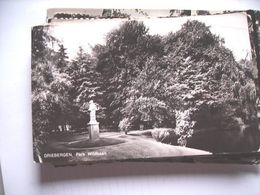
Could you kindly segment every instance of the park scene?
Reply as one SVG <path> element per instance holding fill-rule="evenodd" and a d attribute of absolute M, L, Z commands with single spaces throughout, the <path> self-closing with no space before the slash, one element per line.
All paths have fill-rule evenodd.
<path fill-rule="evenodd" d="M 257 114 L 257 100 L 259 96 L 257 68 L 251 49 L 247 18 L 242 14 L 237 13 L 215 16 L 171 18 L 163 18 L 136 20 L 120 19 L 98 19 L 77 23 L 37 26 L 32 29 L 32 110 L 34 158 L 36 162 L 84 162 L 184 156 L 199 155 L 209 155 L 217 153 L 232 153 L 256 151 L 259 149 L 260 137 Z M 231 23 L 231 29 L 226 30 L 227 26 L 232 21 L 241 21 L 240 28 L 235 28 L 236 23 Z M 233 40 L 233 36 L 237 36 L 237 40 Z"/>

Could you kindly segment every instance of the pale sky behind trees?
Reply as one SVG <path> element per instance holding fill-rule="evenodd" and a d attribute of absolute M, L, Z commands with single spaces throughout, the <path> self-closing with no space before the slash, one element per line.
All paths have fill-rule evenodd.
<path fill-rule="evenodd" d="M 225 39 L 225 46 L 233 51 L 236 60 L 245 59 L 251 59 L 251 50 L 247 18 L 246 14 L 242 13 L 233 13 L 233 14 L 201 16 L 182 17 L 174 18 L 163 18 L 141 19 L 149 29 L 148 33 L 152 35 L 156 34 L 165 35 L 172 31 L 174 32 L 180 29 L 182 25 L 188 20 L 197 20 L 203 22 L 210 27 L 211 32 Z M 55 37 L 62 41 L 67 51 L 69 58 L 74 58 L 80 45 L 86 52 L 91 53 L 91 48 L 97 44 L 104 44 L 106 39 L 106 35 L 114 29 L 119 27 L 125 19 L 90 19 L 92 20 L 66 23 L 56 23 L 50 29 L 50 33 Z"/>

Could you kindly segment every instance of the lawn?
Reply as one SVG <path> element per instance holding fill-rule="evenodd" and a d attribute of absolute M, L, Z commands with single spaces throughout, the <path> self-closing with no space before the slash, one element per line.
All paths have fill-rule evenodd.
<path fill-rule="evenodd" d="M 100 139 L 95 141 L 90 141 L 87 133 L 62 133 L 56 134 L 50 137 L 44 152 L 47 153 L 58 153 L 69 152 L 73 155 L 65 159 L 45 159 L 46 161 L 53 160 L 61 161 L 68 160 L 69 162 L 82 161 L 114 160 L 121 160 L 137 158 L 165 157 L 183 156 L 190 155 L 198 155 L 211 154 L 205 151 L 184 147 L 170 145 L 155 141 L 155 140 L 145 133 L 143 134 L 130 133 L 126 135 L 122 132 L 104 132 L 100 134 Z"/>

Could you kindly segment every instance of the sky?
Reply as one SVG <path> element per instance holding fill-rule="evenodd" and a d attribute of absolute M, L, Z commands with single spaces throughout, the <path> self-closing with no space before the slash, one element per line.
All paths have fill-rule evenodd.
<path fill-rule="evenodd" d="M 233 14 L 202 16 L 181 17 L 175 18 L 163 18 L 141 19 L 149 29 L 149 34 L 154 35 L 154 34 L 165 35 L 172 31 L 174 32 L 180 29 L 182 25 L 188 20 L 197 20 L 203 22 L 210 27 L 211 32 L 225 39 L 225 46 L 233 51 L 236 60 L 244 59 L 246 56 L 250 58 L 251 56 L 250 51 L 251 51 L 247 19 L 246 13 L 235 13 Z M 73 58 L 76 54 L 80 45 L 87 52 L 91 53 L 91 48 L 97 44 L 104 44 L 106 36 L 110 31 L 119 27 L 126 19 L 92 19 L 92 20 L 76 22 L 61 23 L 57 23 L 50 27 L 52 35 L 62 41 L 67 51 L 69 58 Z"/>

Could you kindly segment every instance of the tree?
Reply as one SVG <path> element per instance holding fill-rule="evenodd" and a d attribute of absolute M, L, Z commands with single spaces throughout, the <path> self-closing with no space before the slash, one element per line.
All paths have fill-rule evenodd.
<path fill-rule="evenodd" d="M 59 45 L 59 49 L 57 53 L 56 54 L 56 58 L 58 59 L 54 60 L 57 62 L 55 64 L 57 68 L 60 72 L 65 72 L 65 71 L 68 67 L 68 57 L 66 51 L 66 50 L 63 45 L 64 44 L 59 44 L 58 47 Z"/>
<path fill-rule="evenodd" d="M 128 121 L 134 124 L 136 123 L 145 125 L 145 128 L 160 127 L 175 127 L 174 113 L 173 111 L 166 102 L 167 102 L 164 97 L 165 92 L 163 87 L 163 83 L 166 83 L 165 79 L 168 79 L 167 74 L 163 65 L 163 60 L 152 56 L 147 60 L 145 65 L 140 73 L 137 77 L 132 79 L 131 86 L 127 90 L 126 96 L 126 100 L 124 103 L 124 107 L 122 110 L 123 117 L 124 117 L 122 121 Z M 129 130 L 133 126 L 129 125 L 128 129 L 121 124 L 121 129 Z"/>
<path fill-rule="evenodd" d="M 192 140 L 193 134 L 200 130 L 211 131 L 219 131 L 223 138 L 223 142 L 227 143 L 224 149 L 233 148 L 230 150 L 239 150 L 239 145 L 234 141 L 245 137 L 255 131 L 253 126 L 256 124 L 255 89 L 254 81 L 249 70 L 236 62 L 231 51 L 224 47 L 224 40 L 210 32 L 210 27 L 198 21 L 189 21 L 184 24 L 180 30 L 174 33 L 170 33 L 163 38 L 164 48 L 164 52 L 163 56 L 157 57 L 150 57 L 145 61 L 145 65 L 137 77 L 132 79 L 131 86 L 127 88 L 126 100 L 122 110 L 124 117 L 120 124 L 121 128 L 131 128 L 131 125 L 138 123 L 142 120 L 142 113 L 154 123 L 163 124 L 163 120 L 175 130 L 174 136 L 178 136 L 177 144 L 184 145 L 189 144 L 189 140 Z M 217 145 L 211 151 L 218 151 Z M 200 141 L 206 144 L 206 139 Z M 159 112 L 154 112 L 154 110 L 162 110 Z M 230 143 L 233 147 L 226 146 Z M 248 125 L 253 128 L 245 128 Z M 226 142 L 229 138 L 230 142 Z M 242 130 L 243 133 L 239 135 Z"/>
<path fill-rule="evenodd" d="M 146 60 L 149 56 L 154 55 L 158 56 L 162 54 L 162 45 L 161 40 L 159 36 L 151 36 L 147 34 L 148 30 L 142 22 L 132 21 L 124 22 L 120 27 L 120 28 L 113 31 L 108 34 L 106 43 L 105 45 L 94 48 L 95 55 L 97 56 L 97 70 L 101 72 L 104 77 L 105 81 L 106 94 L 105 95 L 105 104 L 108 105 L 107 110 L 107 115 L 111 116 L 110 120 L 116 127 L 122 118 L 121 110 L 126 99 L 127 88 L 131 85 L 131 80 L 137 76 L 142 70 Z"/>
<path fill-rule="evenodd" d="M 54 43 L 58 41 L 52 36 L 51 37 L 50 31 L 48 26 L 37 26 L 32 29 L 32 69 L 33 67 L 34 69 L 38 62 L 44 62 L 47 56 L 50 59 L 53 54 L 54 50 L 53 50 L 49 47 L 48 46 L 49 43 Z"/>
<path fill-rule="evenodd" d="M 50 34 L 46 28 L 40 26 L 38 27 L 34 27 L 32 31 L 32 101 L 33 128 L 34 140 L 34 147 L 35 151 L 39 154 L 43 144 L 46 138 L 45 134 L 48 134 L 49 132 L 58 128 L 58 125 L 64 125 L 66 122 L 66 114 L 69 110 L 69 97 L 68 93 L 67 93 L 71 86 L 70 77 L 55 65 L 59 62 L 56 60 L 65 61 L 64 56 L 66 55 L 58 55 L 62 52 L 57 52 L 50 46 L 54 44 L 58 44 L 58 40 L 52 38 Z"/>
<path fill-rule="evenodd" d="M 255 126 L 255 120 L 250 122 L 245 118 L 252 116 L 254 119 L 256 115 L 255 98 L 255 84 L 248 71 L 238 63 L 234 59 L 232 52 L 223 45 L 224 41 L 210 32 L 209 28 L 202 23 L 195 21 L 189 21 L 183 25 L 181 30 L 173 34 L 169 34 L 165 39 L 165 47 L 167 54 L 166 58 L 169 62 L 169 71 L 173 73 L 168 80 L 166 91 L 166 99 L 173 103 L 178 112 L 176 112 L 176 130 L 181 129 L 182 134 L 179 141 L 183 140 L 183 137 L 192 137 L 193 131 L 204 130 L 208 131 L 211 130 L 221 131 L 223 136 L 223 143 L 226 143 L 225 151 L 229 148 L 239 151 L 238 143 L 233 143 L 237 140 L 248 135 L 248 131 L 255 132 L 249 128 L 246 130 L 242 127 L 246 125 Z M 179 124 L 185 125 L 178 128 L 178 118 L 185 113 L 190 115 L 188 116 L 190 123 L 186 123 L 187 129 L 184 122 Z M 251 102 L 246 102 L 240 99 L 246 98 L 250 96 Z M 253 109 L 249 113 L 245 104 Z M 232 147 L 226 146 L 232 143 Z M 216 148 L 212 150 L 219 151 Z M 187 143 L 187 139 L 183 143 Z M 242 131 L 244 133 L 238 134 Z M 229 138 L 229 144 L 227 141 Z M 236 134 L 231 133 L 232 131 Z"/>
<path fill-rule="evenodd" d="M 46 61 L 41 63 L 38 62 L 37 66 L 32 71 L 33 95 L 32 93 L 33 99 L 33 110 L 34 120 L 36 127 L 35 126 L 36 131 L 49 131 L 57 128 L 58 125 L 65 125 L 67 112 L 69 112 L 69 96 L 67 92 L 71 86 L 70 77 L 52 64 L 52 60 L 51 62 L 47 57 Z"/>
<path fill-rule="evenodd" d="M 90 100 L 94 100 L 95 103 L 98 104 L 99 110 L 98 119 L 102 120 L 104 118 L 103 95 L 103 90 L 101 82 L 102 82 L 102 78 L 100 73 L 96 71 L 96 62 L 95 58 L 88 54 L 84 52 L 83 48 L 79 46 L 79 50 L 76 57 L 72 61 L 67 71 L 68 75 L 70 75 L 73 87 L 70 91 L 70 95 L 72 103 L 74 107 L 74 112 L 72 116 L 74 118 L 73 121 L 74 127 L 85 125 L 88 114 L 88 104 Z"/>

